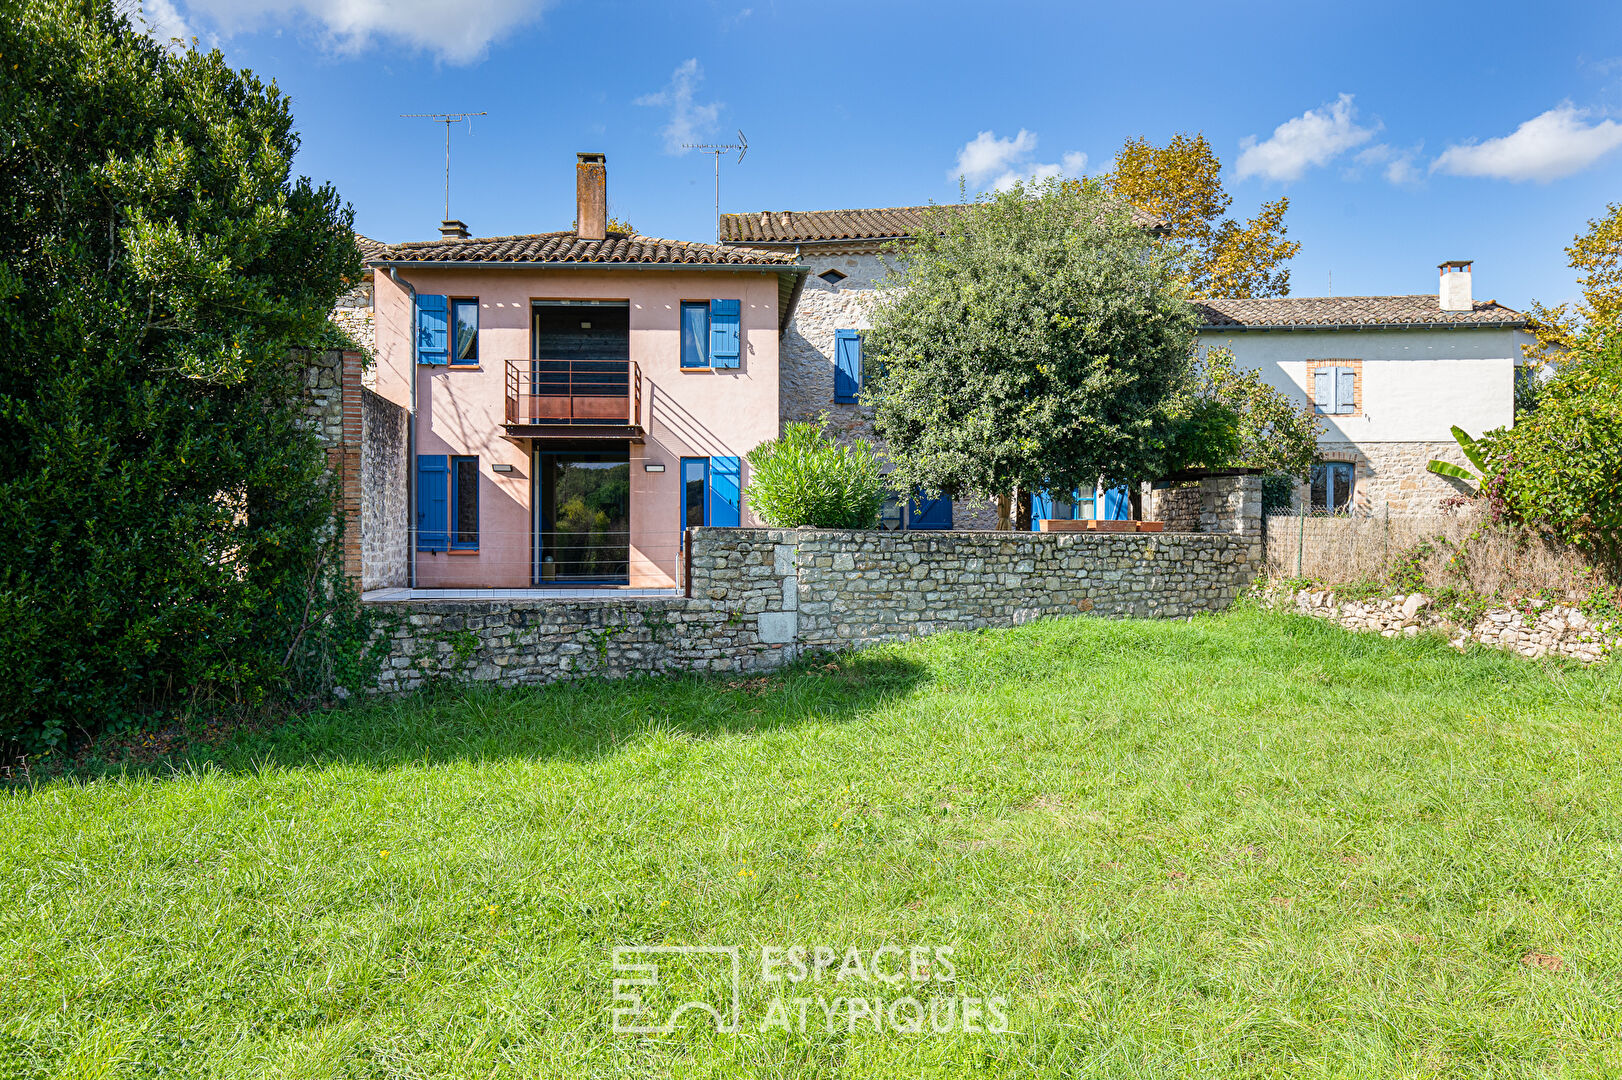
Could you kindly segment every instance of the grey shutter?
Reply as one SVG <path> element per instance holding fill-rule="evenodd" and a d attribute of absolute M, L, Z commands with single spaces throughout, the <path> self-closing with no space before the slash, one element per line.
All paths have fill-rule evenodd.
<path fill-rule="evenodd" d="M 1313 401 L 1318 410 L 1324 412 L 1332 411 L 1334 406 L 1332 375 L 1333 369 L 1319 368 L 1314 373 Z"/>
<path fill-rule="evenodd" d="M 1336 390 L 1336 413 L 1355 413 L 1355 372 L 1349 368 L 1335 368 Z"/>

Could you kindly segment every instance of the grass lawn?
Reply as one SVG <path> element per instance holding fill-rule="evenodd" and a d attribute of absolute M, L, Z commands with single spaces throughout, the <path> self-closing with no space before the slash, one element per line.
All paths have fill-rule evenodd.
<path fill-rule="evenodd" d="M 684 678 L 438 695 L 307 718 L 167 768 L 0 793 L 0 1079 L 10 1056 L 24 1076 L 517 1077 L 702 1077 L 1617 1076 L 1622 1057 L 1622 671 L 1534 663 L 1486 650 L 1459 655 L 1435 639 L 1389 641 L 1290 616 L 1241 611 L 1191 622 L 1057 621 L 870 650 L 763 678 Z M 669 1036 L 613 1034 L 614 946 L 741 946 L 741 1033 L 689 1012 Z M 762 982 L 759 948 L 823 945 L 839 958 L 797 982 Z M 723 962 L 671 957 L 660 994 L 728 995 Z M 924 1032 L 896 1031 L 834 1001 L 917 998 Z M 846 950 L 866 969 L 880 946 L 954 950 L 912 975 L 892 951 L 874 965 L 901 982 L 855 976 Z M 1005 998 L 1007 1034 L 963 1030 L 963 999 Z M 794 998 L 812 999 L 803 1033 Z"/>

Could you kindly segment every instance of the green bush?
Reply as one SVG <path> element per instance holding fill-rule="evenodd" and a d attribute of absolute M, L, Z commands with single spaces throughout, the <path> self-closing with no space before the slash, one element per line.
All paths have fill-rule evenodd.
<path fill-rule="evenodd" d="M 821 425 L 807 423 L 786 423 L 781 437 L 761 445 L 748 455 L 752 475 L 744 493 L 754 514 L 767 525 L 778 527 L 810 526 L 833 529 L 863 529 L 875 527 L 883 503 L 885 487 L 877 454 L 869 443 L 859 440 L 849 447 L 837 445 L 823 434 Z"/>
<path fill-rule="evenodd" d="M 110 0 L 64 3 L 27 0 L 0 24 L 0 241 L 0 444 L 0 753 L 48 749 L 69 734 L 217 709 L 281 704 L 331 678 L 359 677 L 366 627 L 341 576 L 333 487 L 319 443 L 302 425 L 301 364 L 289 350 L 323 340 L 332 304 L 361 268 L 348 210 L 332 189 L 288 176 L 297 145 L 287 97 L 213 53 L 163 48 L 132 28 Z"/>
<path fill-rule="evenodd" d="M 1622 336 L 1589 332 L 1579 339 L 1551 379 L 1541 388 L 1537 409 L 1519 418 L 1514 427 L 1491 432 L 1478 441 L 1486 462 L 1484 494 L 1513 519 L 1549 530 L 1556 539 L 1579 546 L 1614 569 L 1622 562 Z"/>

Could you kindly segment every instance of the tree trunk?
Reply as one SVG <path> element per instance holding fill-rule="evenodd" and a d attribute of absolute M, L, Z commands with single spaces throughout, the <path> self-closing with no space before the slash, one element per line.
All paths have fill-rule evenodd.
<path fill-rule="evenodd" d="M 1128 486 L 1129 496 L 1129 515 L 1131 520 L 1138 521 L 1143 520 L 1143 498 L 1141 484 L 1131 482 Z"/>
<path fill-rule="evenodd" d="M 1012 496 L 1004 494 L 996 497 L 997 520 L 996 529 L 1001 530 L 1011 530 L 1013 526 L 1012 521 Z"/>
<path fill-rule="evenodd" d="M 1021 489 L 1017 493 L 1017 507 L 1014 526 L 1017 531 L 1027 532 L 1031 531 L 1032 517 L 1032 497 L 1029 491 Z"/>

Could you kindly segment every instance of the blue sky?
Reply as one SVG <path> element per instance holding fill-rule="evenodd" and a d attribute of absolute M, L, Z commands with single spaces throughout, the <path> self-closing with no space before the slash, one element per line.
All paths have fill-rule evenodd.
<path fill-rule="evenodd" d="M 1576 290 L 1561 248 L 1622 191 L 1622 3 L 1518 3 L 946 3 L 744 0 L 144 0 L 158 34 L 192 34 L 280 85 L 293 99 L 303 142 L 298 171 L 333 183 L 354 206 L 359 230 L 389 242 L 435 236 L 442 209 L 443 127 L 398 114 L 483 109 L 491 114 L 453 132 L 452 211 L 481 236 L 568 228 L 573 215 L 573 153 L 585 149 L 608 154 L 610 209 L 648 235 L 704 240 L 714 236 L 712 159 L 673 144 L 749 137 L 746 161 L 722 164 L 722 210 L 813 209 L 955 201 L 962 167 L 977 188 L 1031 172 L 1102 171 L 1125 138 L 1203 131 L 1222 158 L 1237 215 L 1287 193 L 1289 234 L 1303 245 L 1291 268 L 1295 295 L 1348 294 L 1431 292 L 1440 260 L 1474 258 L 1476 296 L 1516 305 L 1569 298 Z"/>

